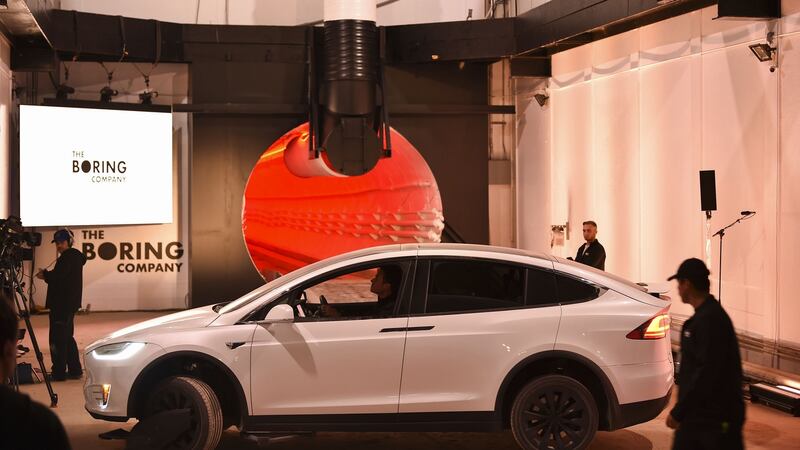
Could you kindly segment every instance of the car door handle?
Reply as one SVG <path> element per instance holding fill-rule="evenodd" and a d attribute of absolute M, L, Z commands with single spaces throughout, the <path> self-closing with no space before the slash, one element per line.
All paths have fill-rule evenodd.
<path fill-rule="evenodd" d="M 433 330 L 434 326 L 418 326 L 416 327 L 409 327 L 387 328 L 381 329 L 379 333 L 400 332 L 423 331 Z"/>

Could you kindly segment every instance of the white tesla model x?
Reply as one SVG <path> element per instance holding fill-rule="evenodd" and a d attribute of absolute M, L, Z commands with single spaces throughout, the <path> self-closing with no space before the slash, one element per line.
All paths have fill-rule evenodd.
<path fill-rule="evenodd" d="M 654 419 L 667 404 L 673 383 L 673 367 L 669 338 L 668 299 L 622 279 L 571 261 L 507 248 L 453 244 L 410 245 L 406 244 L 366 249 L 320 261 L 279 278 L 233 302 L 188 310 L 135 325 L 109 335 L 86 348 L 85 407 L 94 418 L 114 421 L 145 420 L 170 411 L 182 411 L 185 415 L 173 448 L 208 449 L 216 447 L 223 429 L 232 425 L 249 435 L 275 432 L 354 431 L 490 431 L 510 429 L 522 449 L 581 449 L 587 446 L 598 430 L 612 430 Z"/>

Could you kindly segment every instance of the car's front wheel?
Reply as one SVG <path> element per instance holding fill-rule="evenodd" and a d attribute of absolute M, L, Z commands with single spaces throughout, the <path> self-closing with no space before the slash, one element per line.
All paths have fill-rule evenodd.
<path fill-rule="evenodd" d="M 516 441 L 524 450 L 542 450 L 546 449 L 561 450 L 577 450 L 586 448 L 596 434 L 599 420 L 597 407 L 593 396 L 583 384 L 569 377 L 561 375 L 546 375 L 533 380 L 523 387 L 517 394 L 512 407 L 510 419 L 512 431 Z"/>
<path fill-rule="evenodd" d="M 189 428 L 173 441 L 167 448 L 179 450 L 213 450 L 219 442 L 223 429 L 223 416 L 218 398 L 208 384 L 195 378 L 179 376 L 167 379 L 159 385 L 148 398 L 146 410 L 148 416 L 170 410 L 188 409 L 190 417 Z"/>

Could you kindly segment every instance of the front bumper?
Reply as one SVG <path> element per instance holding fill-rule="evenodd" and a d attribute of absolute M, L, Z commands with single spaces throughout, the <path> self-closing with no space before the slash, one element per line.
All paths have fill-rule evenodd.
<path fill-rule="evenodd" d="M 128 406 L 129 394 L 133 384 L 140 372 L 148 364 L 166 352 L 159 346 L 154 344 L 146 344 L 141 350 L 129 358 L 122 360 L 100 360 L 95 357 L 93 352 L 87 352 L 84 357 L 87 377 L 84 386 L 85 409 L 96 419 L 115 421 L 124 421 L 128 419 Z M 103 400 L 103 385 L 110 385 L 107 401 Z"/>
<path fill-rule="evenodd" d="M 96 413 L 91 411 L 87 408 L 85 408 L 86 410 L 94 419 L 115 422 L 127 422 L 129 419 L 129 417 L 125 416 L 124 417 L 108 416 Z"/>

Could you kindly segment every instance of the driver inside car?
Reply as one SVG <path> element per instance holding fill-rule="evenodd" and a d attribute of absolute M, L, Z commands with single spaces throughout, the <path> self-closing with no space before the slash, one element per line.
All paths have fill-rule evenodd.
<path fill-rule="evenodd" d="M 377 303 L 371 316 L 378 317 L 386 317 L 391 315 L 394 311 L 395 303 L 397 299 L 397 294 L 402 278 L 402 271 L 400 267 L 392 265 L 386 265 L 378 268 L 374 276 L 371 280 L 370 291 L 377 295 Z M 320 297 L 321 304 L 320 314 L 324 317 L 339 317 L 342 315 L 334 306 L 327 303 L 323 296 Z"/>

